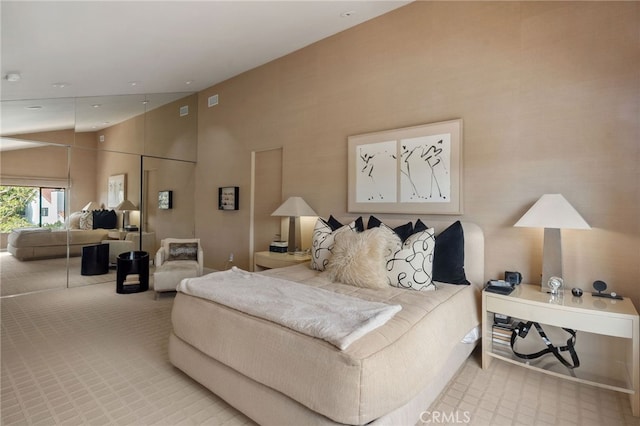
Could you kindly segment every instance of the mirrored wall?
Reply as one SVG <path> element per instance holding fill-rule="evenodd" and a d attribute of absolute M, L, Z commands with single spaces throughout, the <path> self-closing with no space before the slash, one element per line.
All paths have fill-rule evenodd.
<path fill-rule="evenodd" d="M 153 257 L 161 239 L 169 236 L 189 237 L 194 235 L 194 180 L 197 142 L 197 95 L 185 93 L 113 96 L 88 98 L 2 102 L 2 140 L 0 144 L 0 182 L 4 197 L 20 198 L 13 212 L 2 211 L 0 258 L 1 297 L 36 291 L 115 281 L 115 267 L 101 274 L 84 274 L 82 262 L 83 247 L 108 244 L 112 263 L 118 250 L 144 249 Z M 159 195 L 170 190 L 174 198 L 172 208 L 159 208 Z M 106 223 L 100 215 L 82 213 L 84 208 L 106 212 L 110 219 Z M 87 223 L 90 215 L 98 218 L 96 223 Z M 114 212 L 116 225 L 111 224 Z"/>

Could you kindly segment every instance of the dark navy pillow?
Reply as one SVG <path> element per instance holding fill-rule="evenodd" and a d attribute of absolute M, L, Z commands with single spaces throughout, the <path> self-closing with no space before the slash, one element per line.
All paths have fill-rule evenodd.
<path fill-rule="evenodd" d="M 466 279 L 464 267 L 464 235 L 462 226 L 460 221 L 456 221 L 446 229 L 436 236 L 435 243 L 433 266 L 433 280 L 446 283 L 468 285 L 471 283 Z"/>
<path fill-rule="evenodd" d="M 93 216 L 93 229 L 115 229 L 117 226 L 117 213 L 113 210 L 95 210 L 92 212 Z"/>
<path fill-rule="evenodd" d="M 344 225 L 341 223 L 331 215 L 330 215 L 329 219 L 325 222 L 328 224 L 332 231 L 334 231 L 338 229 Z M 364 223 L 362 217 L 360 217 L 354 221 L 357 223 L 355 223 L 357 232 L 362 232 L 366 229 L 364 227 Z"/>
<path fill-rule="evenodd" d="M 402 225 L 391 229 L 398 235 L 402 242 L 403 242 L 410 236 L 414 233 L 413 225 L 410 221 L 406 224 Z M 379 219 L 373 216 L 370 216 L 367 227 L 367 229 L 371 229 L 377 227 L 378 227 L 383 223 Z"/>
<path fill-rule="evenodd" d="M 413 229 L 413 233 L 423 232 L 424 231 L 428 229 L 428 227 L 419 219 L 417 219 L 416 223 Z"/>

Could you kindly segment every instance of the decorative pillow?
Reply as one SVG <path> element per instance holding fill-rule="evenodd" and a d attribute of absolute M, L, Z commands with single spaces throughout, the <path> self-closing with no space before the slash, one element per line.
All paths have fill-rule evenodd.
<path fill-rule="evenodd" d="M 424 231 L 428 229 L 428 226 L 423 223 L 420 219 L 417 219 L 413 229 L 413 233 L 416 233 Z"/>
<path fill-rule="evenodd" d="M 403 242 L 401 248 L 395 251 L 392 256 L 387 258 L 386 267 L 386 274 L 389 284 L 394 287 L 424 291 L 431 291 L 437 289 L 432 279 L 434 247 L 435 247 L 434 229 L 430 228 L 412 235 Z"/>
<path fill-rule="evenodd" d="M 385 257 L 390 255 L 392 247 L 396 245 L 398 237 L 386 229 L 379 227 L 361 232 L 341 232 L 335 235 L 335 242 L 331 251 L 332 255 L 328 262 L 327 269 L 329 278 L 333 281 L 360 287 L 371 288 L 384 288 L 389 285 L 385 273 Z"/>
<path fill-rule="evenodd" d="M 198 243 L 169 243 L 169 250 L 168 261 L 183 260 L 188 260 L 197 261 L 198 251 Z"/>
<path fill-rule="evenodd" d="M 82 211 L 81 214 L 79 221 L 79 228 L 83 230 L 90 230 L 94 229 L 93 226 L 93 212 L 91 211 Z"/>
<path fill-rule="evenodd" d="M 334 231 L 338 229 L 344 225 L 341 223 L 331 215 L 330 215 L 329 219 L 325 222 L 328 224 L 332 231 Z"/>
<path fill-rule="evenodd" d="M 345 225 L 341 223 L 331 215 L 330 215 L 329 219 L 325 221 L 328 224 L 332 231 L 334 231 L 340 228 Z M 359 217 L 352 222 L 355 223 L 354 229 L 355 227 L 356 232 L 361 232 L 365 231 L 364 224 L 362 217 Z"/>
<path fill-rule="evenodd" d="M 460 221 L 456 221 L 436 237 L 433 264 L 433 279 L 436 281 L 454 284 L 458 284 L 469 285 L 470 283 L 466 278 L 464 267 L 464 235 L 462 226 Z"/>
<path fill-rule="evenodd" d="M 93 210 L 93 229 L 113 229 L 117 227 L 118 218 L 116 212 L 113 210 Z"/>
<path fill-rule="evenodd" d="M 334 244 L 335 236 L 339 233 L 349 231 L 357 232 L 358 222 L 362 223 L 362 218 L 358 218 L 349 224 L 341 227 L 333 231 L 327 221 L 322 218 L 318 218 L 315 225 L 312 237 L 311 258 L 310 267 L 315 270 L 322 271 L 326 269 L 329 260 L 331 256 L 331 251 Z"/>
<path fill-rule="evenodd" d="M 411 222 L 407 223 L 391 229 L 400 237 L 400 238 L 403 243 L 408 237 L 414 233 L 413 226 Z M 384 223 L 374 216 L 370 216 L 367 227 L 367 229 L 371 229 L 379 226 Z"/>
<path fill-rule="evenodd" d="M 78 211 L 79 212 L 74 212 L 69 215 L 68 220 L 68 228 L 71 229 L 80 229 L 80 220 L 82 216 L 82 212 Z"/>

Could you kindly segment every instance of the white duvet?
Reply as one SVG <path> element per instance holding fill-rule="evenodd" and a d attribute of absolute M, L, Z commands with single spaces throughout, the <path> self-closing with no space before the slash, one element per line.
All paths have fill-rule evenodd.
<path fill-rule="evenodd" d="M 273 277 L 247 272 L 235 267 L 227 271 L 217 272 L 196 278 L 185 279 L 178 286 L 177 290 L 190 295 L 214 301 L 232 308 L 279 324 L 304 334 L 325 340 L 343 350 L 359 338 L 384 324 L 403 308 L 399 305 L 393 305 L 365 300 Z"/>

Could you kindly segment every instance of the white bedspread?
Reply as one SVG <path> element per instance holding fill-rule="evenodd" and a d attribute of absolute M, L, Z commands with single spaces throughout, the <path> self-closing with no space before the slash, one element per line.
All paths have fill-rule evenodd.
<path fill-rule="evenodd" d="M 307 335 L 325 340 L 343 350 L 362 336 L 384 324 L 403 308 L 401 306 L 369 301 L 281 279 L 248 272 L 235 267 L 230 270 L 212 273 L 201 277 L 185 279 L 178 286 L 177 290 L 190 295 L 211 300 L 260 318 L 266 319 Z"/>

